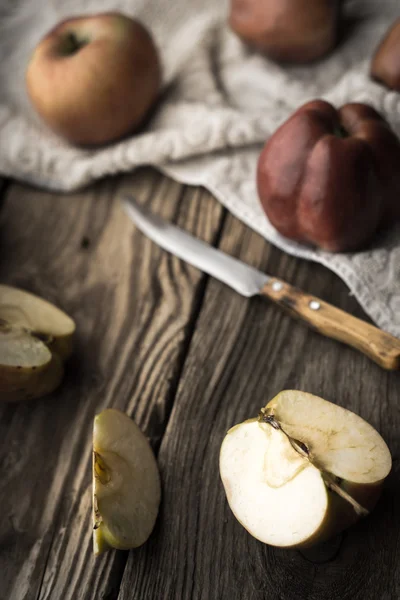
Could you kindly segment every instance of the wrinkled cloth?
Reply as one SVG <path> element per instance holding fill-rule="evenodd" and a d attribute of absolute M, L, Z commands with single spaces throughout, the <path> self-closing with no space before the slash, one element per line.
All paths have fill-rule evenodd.
<path fill-rule="evenodd" d="M 225 0 L 79 0 L 0 0 L 0 174 L 53 190 L 71 191 L 106 175 L 129 171 L 140 165 L 153 165 L 180 182 L 204 186 L 231 212 L 272 243 L 290 254 L 321 263 L 341 277 L 366 311 L 380 327 L 400 337 L 400 224 L 376 236 L 372 246 L 361 252 L 342 254 L 329 254 L 284 239 L 271 226 L 261 210 L 256 191 L 255 174 L 258 155 L 265 140 L 302 103 L 317 97 L 325 99 L 337 106 L 350 101 L 367 102 L 382 113 L 400 136 L 400 95 L 372 81 L 368 74 L 371 57 L 381 37 L 400 12 L 399 0 L 353 0 L 345 3 L 343 36 L 337 49 L 326 58 L 311 65 L 282 67 L 246 48 L 226 25 L 229 6 Z M 60 20 L 75 15 L 104 11 L 118 10 L 139 19 L 151 30 L 162 57 L 164 93 L 153 118 L 143 132 L 103 148 L 88 150 L 72 147 L 47 130 L 35 115 L 25 92 L 24 75 L 30 53 L 42 36 Z"/>

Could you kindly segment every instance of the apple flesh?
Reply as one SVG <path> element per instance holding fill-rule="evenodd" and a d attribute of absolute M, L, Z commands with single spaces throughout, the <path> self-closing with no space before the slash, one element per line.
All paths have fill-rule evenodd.
<path fill-rule="evenodd" d="M 220 459 L 220 473 L 230 507 L 239 522 L 257 539 L 267 544 L 282 547 L 307 547 L 325 540 L 349 526 L 373 509 L 379 497 L 382 485 L 391 468 L 391 457 L 388 447 L 378 432 L 358 415 L 313 395 L 289 389 L 280 393 L 262 410 L 258 418 L 246 421 L 229 430 L 221 446 Z"/>
<path fill-rule="evenodd" d="M 149 442 L 136 424 L 127 415 L 116 409 L 106 409 L 95 417 L 93 435 L 93 540 L 94 554 L 98 555 L 111 548 L 126 550 L 140 546 L 147 540 L 153 529 L 157 517 L 161 494 L 160 477 L 156 461 Z"/>
<path fill-rule="evenodd" d="M 156 101 L 161 86 L 161 68 L 157 50 L 150 34 L 140 22 L 118 13 L 105 13 L 96 15 L 73 18 L 61 23 L 45 36 L 35 49 L 26 70 L 26 82 L 28 94 L 36 110 L 51 129 L 74 144 L 94 146 L 110 142 L 137 129 L 141 125 Z"/>
<path fill-rule="evenodd" d="M 15 401 L 38 398 L 55 390 L 61 382 L 64 372 L 64 364 L 72 352 L 75 327 L 73 320 L 61 310 L 43 299 L 22 290 L 0 284 L 0 399 L 4 401 Z"/>

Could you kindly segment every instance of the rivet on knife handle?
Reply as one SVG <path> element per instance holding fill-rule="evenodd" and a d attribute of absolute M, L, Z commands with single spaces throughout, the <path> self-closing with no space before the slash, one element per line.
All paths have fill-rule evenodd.
<path fill-rule="evenodd" d="M 271 278 L 261 290 L 261 294 L 283 308 L 292 315 L 306 322 L 310 327 L 331 338 L 338 340 L 359 350 L 368 356 L 383 368 L 396 370 L 400 368 L 400 340 L 370 324 L 349 314 L 320 299 L 306 293 L 276 278 Z"/>
<path fill-rule="evenodd" d="M 400 369 L 400 340 L 353 316 L 280 280 L 258 270 L 194 237 L 189 233 L 151 213 L 146 206 L 140 204 L 127 194 L 122 200 L 125 211 L 140 230 L 161 247 L 226 284 L 239 293 L 248 298 L 261 294 L 269 298 L 292 314 L 306 322 L 309 326 L 327 336 L 345 343 L 361 351 L 385 369 Z"/>

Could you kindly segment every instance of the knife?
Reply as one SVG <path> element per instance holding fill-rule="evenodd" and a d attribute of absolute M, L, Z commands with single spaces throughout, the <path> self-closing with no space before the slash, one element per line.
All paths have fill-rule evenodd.
<path fill-rule="evenodd" d="M 328 337 L 339 341 L 356 348 L 384 368 L 394 370 L 400 368 L 400 340 L 386 332 L 346 312 L 275 277 L 267 275 L 235 258 L 228 255 L 191 235 L 183 230 L 153 214 L 130 196 L 125 196 L 121 198 L 124 209 L 130 218 L 143 233 L 159 246 L 190 264 L 223 282 L 245 297 L 260 295 L 267 298 L 284 309 L 293 316 L 300 319 L 313 329 Z"/>

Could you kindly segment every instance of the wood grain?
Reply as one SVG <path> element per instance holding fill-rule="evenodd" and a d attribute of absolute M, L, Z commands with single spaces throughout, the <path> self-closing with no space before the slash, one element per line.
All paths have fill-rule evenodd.
<path fill-rule="evenodd" d="M 400 367 L 400 340 L 386 332 L 326 302 L 273 276 L 262 289 L 261 294 L 285 310 L 294 317 L 302 320 L 315 330 L 322 334 L 351 346 L 365 354 L 383 368 L 397 371 Z"/>
<path fill-rule="evenodd" d="M 262 299 L 246 300 L 215 280 L 210 279 L 159 455 L 164 485 L 163 506 L 157 529 L 147 545 L 137 552 L 130 554 L 123 578 L 119 600 L 151 598 L 252 600 L 264 598 L 271 600 L 387 600 L 400 597 L 400 565 L 396 558 L 400 526 L 399 439 L 400 415 L 399 403 L 400 373 L 384 371 L 364 356 L 310 330 Z M 234 518 L 228 507 L 219 477 L 218 458 L 220 445 L 227 429 L 236 423 L 255 415 L 276 393 L 285 388 L 296 388 L 320 395 L 360 414 L 379 430 L 387 441 L 394 455 L 394 468 L 375 512 L 342 536 L 312 551 L 293 551 L 268 547 L 253 539 Z M 343 284 L 335 275 L 316 265 L 291 258 L 271 247 L 232 217 L 227 217 L 220 244 L 223 250 L 336 304 L 360 317 L 365 317 Z"/>
<path fill-rule="evenodd" d="M 360 353 L 313 332 L 261 297 L 248 300 L 157 248 L 132 226 L 114 198 L 127 189 L 158 213 L 230 253 L 360 317 L 366 318 L 339 278 L 323 268 L 282 254 L 229 215 L 204 191 L 183 187 L 147 170 L 135 175 L 106 180 L 83 192 L 67 196 L 45 193 L 15 184 L 8 189 L 0 218 L 0 281 L 26 288 L 56 303 L 78 322 L 77 347 L 62 388 L 46 399 L 19 405 L 0 405 L 0 508 L 0 600 L 259 600 L 397 600 L 400 596 L 400 565 L 396 554 L 400 528 L 400 407 L 400 373 L 386 372 Z M 226 502 L 218 471 L 219 447 L 228 427 L 256 414 L 279 390 L 293 387 L 318 394 L 362 415 L 382 433 L 393 453 L 394 465 L 382 498 L 373 514 L 339 538 L 307 552 L 273 549 L 252 539 L 233 517 Z M 96 560 L 92 557 L 90 520 L 91 488 L 91 432 L 93 415 L 106 406 L 115 406 L 133 415 L 159 452 L 164 498 L 155 531 L 146 545 L 129 553 L 112 552 Z"/>
<path fill-rule="evenodd" d="M 221 207 L 207 195 L 197 190 L 185 188 L 149 171 L 140 174 L 106 181 L 83 192 L 63 197 L 14 184 L 8 191 L 0 218 L 0 280 L 36 293 L 52 301 L 77 321 L 76 351 L 68 367 L 66 381 L 58 391 L 43 400 L 16 405 L 0 405 L 1 466 L 0 499 L 2 514 L 0 525 L 0 596 L 3 600 L 86 599 L 116 599 L 127 553 L 110 553 L 96 560 L 92 556 L 91 533 L 91 432 L 94 414 L 108 406 L 118 407 L 133 416 L 157 448 L 165 429 L 182 366 L 201 302 L 205 279 L 201 273 L 163 252 L 138 232 L 127 218 L 117 201 L 117 193 L 129 190 L 163 216 L 176 222 L 211 243 L 218 235 L 223 214 Z"/>

